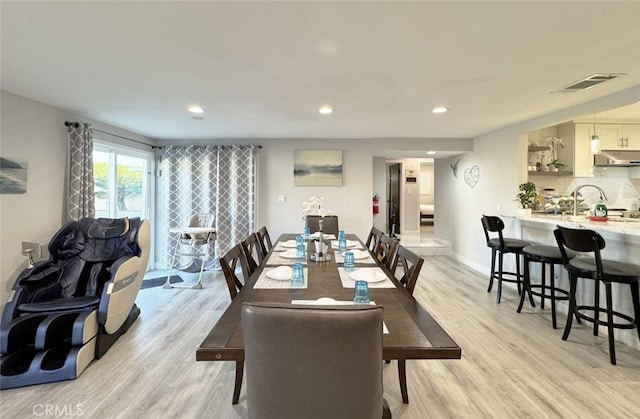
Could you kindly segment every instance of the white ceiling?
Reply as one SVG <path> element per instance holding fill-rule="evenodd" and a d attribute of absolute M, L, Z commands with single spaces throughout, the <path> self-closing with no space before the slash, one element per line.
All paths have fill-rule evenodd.
<path fill-rule="evenodd" d="M 313 2 L 111 1 L 56 2 L 1 1 L 2 89 L 157 139 L 266 138 L 467 138 L 640 85 L 640 2 Z M 621 72 L 628 75 L 579 93 L 549 93 L 590 74 Z M 202 120 L 196 121 L 184 108 L 195 103 L 207 108 Z M 327 103 L 335 108 L 334 115 L 322 116 L 316 110 Z M 429 111 L 438 104 L 451 108 L 446 115 L 434 115 Z"/>

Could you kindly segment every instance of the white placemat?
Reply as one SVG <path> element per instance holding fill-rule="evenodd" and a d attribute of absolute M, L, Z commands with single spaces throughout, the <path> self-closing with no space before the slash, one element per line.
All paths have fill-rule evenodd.
<path fill-rule="evenodd" d="M 331 298 L 324 297 L 316 300 L 291 300 L 291 304 L 298 305 L 354 305 L 353 301 L 345 301 L 335 300 Z M 389 331 L 385 323 L 383 321 L 383 334 L 389 334 Z M 370 301 L 369 304 L 371 305 L 375 305 L 375 301 Z"/>
<path fill-rule="evenodd" d="M 345 272 L 342 267 L 338 267 L 338 269 L 343 288 L 355 288 L 355 282 L 350 276 L 350 272 Z M 382 281 L 376 282 L 372 282 L 368 283 L 368 288 L 395 288 L 394 282 L 387 278 Z M 356 268 L 356 270 L 377 270 L 382 273 L 385 273 L 378 267 L 371 267 L 369 268 Z"/>
<path fill-rule="evenodd" d="M 281 256 L 279 252 L 272 252 L 272 253 L 267 260 L 265 264 L 268 265 L 291 265 L 297 262 L 302 263 L 306 265 L 307 261 L 306 260 L 299 260 L 295 258 L 285 258 Z M 290 250 L 289 248 L 285 250 Z"/>
<path fill-rule="evenodd" d="M 304 277 L 305 275 L 304 285 L 300 287 L 291 287 L 291 280 L 276 280 L 272 279 L 267 276 L 267 272 L 276 267 L 265 267 L 258 278 L 253 288 L 256 289 L 306 289 L 308 286 L 308 269 L 304 267 Z"/>
<path fill-rule="evenodd" d="M 359 259 L 354 259 L 354 261 L 356 265 L 361 264 L 376 264 L 376 262 L 370 255 L 365 258 Z M 337 251 L 334 252 L 335 258 L 335 262 L 340 264 L 345 262 L 344 261 L 344 256 Z"/>

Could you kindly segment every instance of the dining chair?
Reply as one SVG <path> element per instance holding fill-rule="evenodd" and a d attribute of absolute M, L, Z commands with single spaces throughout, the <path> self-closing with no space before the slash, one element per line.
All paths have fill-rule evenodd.
<path fill-rule="evenodd" d="M 247 396 L 247 409 L 251 419 L 275 419 L 376 418 L 391 418 L 391 413 L 383 397 L 382 366 L 382 331 L 383 309 L 379 306 L 317 306 L 268 303 L 243 303 L 241 315 L 245 352 Z"/>
<path fill-rule="evenodd" d="M 375 254 L 379 241 L 380 237 L 384 234 L 382 230 L 380 230 L 374 226 L 373 226 L 370 231 L 365 244 L 369 251 L 370 251 Z"/>
<path fill-rule="evenodd" d="M 569 293 L 569 305 L 566 323 L 562 340 L 567 340 L 570 332 L 574 314 L 578 322 L 582 319 L 593 323 L 593 335 L 597 337 L 599 325 L 607 327 L 609 346 L 610 363 L 616 366 L 616 358 L 614 328 L 627 329 L 636 329 L 640 337 L 640 265 L 604 259 L 601 255 L 601 250 L 605 248 L 606 243 L 603 237 L 595 231 L 583 228 L 576 229 L 557 226 L 554 234 L 563 259 L 564 265 L 569 275 L 570 288 Z M 615 310 L 612 291 L 612 282 L 619 286 L 628 285 L 634 312 L 633 317 Z M 587 302 L 577 305 L 576 296 L 578 277 L 594 281 L 594 292 L 591 305 Z M 605 307 L 600 307 L 600 285 L 601 281 L 605 287 Z M 575 252 L 579 255 L 570 259 L 569 254 L 570 250 Z M 600 312 L 606 313 L 605 320 L 600 319 Z"/>
<path fill-rule="evenodd" d="M 392 268 L 392 273 L 412 296 L 424 261 L 423 258 L 399 244 Z M 398 372 L 401 394 L 403 403 L 408 403 L 408 393 L 406 381 L 406 359 L 398 359 Z"/>
<path fill-rule="evenodd" d="M 227 284 L 231 300 L 235 298 L 249 278 L 249 268 L 244 250 L 242 244 L 238 244 L 229 250 L 224 256 L 219 259 L 220 265 L 224 274 Z M 236 365 L 234 389 L 232 400 L 232 404 L 237 404 L 238 402 L 242 384 L 244 365 L 243 361 L 236 361 Z M 237 270 L 241 270 L 242 282 L 238 277 Z"/>
<path fill-rule="evenodd" d="M 259 237 L 258 237 L 257 233 L 253 233 L 240 243 L 244 252 L 247 263 L 248 271 L 250 276 L 256 270 L 258 265 L 263 261 L 265 255 L 261 246 Z"/>
<path fill-rule="evenodd" d="M 273 246 L 273 244 L 269 234 L 266 226 L 262 226 L 257 232 L 258 237 L 262 248 L 263 255 L 267 255 L 271 250 Z"/>
<path fill-rule="evenodd" d="M 319 231 L 319 221 L 322 220 L 323 222 L 323 233 L 329 234 L 333 234 L 337 237 L 339 229 L 338 222 L 338 217 L 335 215 L 328 215 L 323 217 L 318 215 L 307 215 L 306 217 L 307 225 L 310 229 L 310 233 L 314 233 Z"/>
<path fill-rule="evenodd" d="M 374 254 L 379 263 L 383 264 L 385 266 L 389 269 L 391 269 L 397 252 L 399 241 L 383 233 L 379 238 L 377 247 Z"/>

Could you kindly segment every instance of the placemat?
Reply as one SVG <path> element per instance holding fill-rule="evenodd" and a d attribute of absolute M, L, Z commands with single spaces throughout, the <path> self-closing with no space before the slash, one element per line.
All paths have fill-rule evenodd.
<path fill-rule="evenodd" d="M 366 249 L 359 241 L 351 240 L 347 240 L 347 244 L 356 244 L 352 246 L 347 248 L 347 250 L 356 249 L 362 250 Z M 332 240 L 331 243 L 331 248 L 336 250 L 339 248 L 339 244 L 338 240 Z"/>
<path fill-rule="evenodd" d="M 261 273 L 256 282 L 253 288 L 258 289 L 306 289 L 308 286 L 308 269 L 304 267 L 304 277 L 305 275 L 304 285 L 300 287 L 291 287 L 291 280 L 275 280 L 270 278 L 265 274 L 273 268 L 265 268 Z"/>
<path fill-rule="evenodd" d="M 343 288 L 355 288 L 355 282 L 350 276 L 350 272 L 345 272 L 343 267 L 338 267 L 338 269 Z M 368 285 L 369 288 L 395 288 L 394 283 L 390 279 L 386 278 L 385 280 L 377 282 L 370 282 Z M 368 268 L 357 268 L 357 270 L 366 269 L 374 269 L 384 273 L 381 268 L 377 267 L 372 267 Z"/>
<path fill-rule="evenodd" d="M 354 259 L 354 261 L 356 265 L 361 264 L 376 264 L 376 262 L 370 255 L 365 258 L 361 259 Z M 344 256 L 337 251 L 334 252 L 335 258 L 335 262 L 340 264 L 344 263 Z"/>

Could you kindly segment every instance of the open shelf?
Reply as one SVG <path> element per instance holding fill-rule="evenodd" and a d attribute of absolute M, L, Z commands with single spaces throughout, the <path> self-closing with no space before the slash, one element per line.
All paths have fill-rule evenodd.
<path fill-rule="evenodd" d="M 541 176 L 572 176 L 574 172 L 570 171 L 528 171 L 529 176 L 530 175 Z"/>
<path fill-rule="evenodd" d="M 550 150 L 550 146 L 535 146 L 532 145 L 528 146 L 528 152 L 535 152 L 546 151 Z"/>

